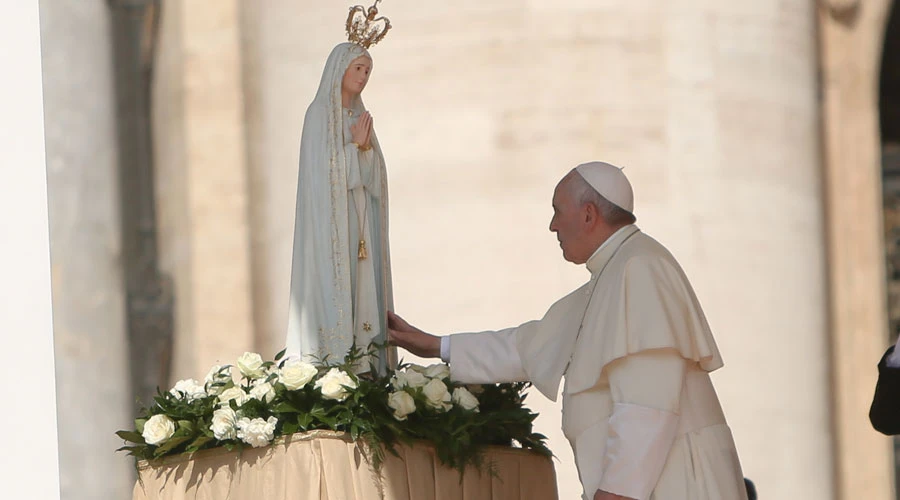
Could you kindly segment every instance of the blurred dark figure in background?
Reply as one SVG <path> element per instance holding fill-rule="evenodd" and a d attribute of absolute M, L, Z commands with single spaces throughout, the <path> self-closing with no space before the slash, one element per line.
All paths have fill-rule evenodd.
<path fill-rule="evenodd" d="M 897 351 L 900 344 L 900 338 L 898 338 L 898 345 L 893 346 L 888 349 L 878 364 L 879 375 L 869 415 L 872 426 L 878 431 L 887 435 L 895 435 L 900 434 L 900 352 Z"/>
<path fill-rule="evenodd" d="M 748 500 L 757 500 L 757 494 L 755 486 L 753 482 L 746 478 L 744 480 L 747 491 L 748 496 Z"/>

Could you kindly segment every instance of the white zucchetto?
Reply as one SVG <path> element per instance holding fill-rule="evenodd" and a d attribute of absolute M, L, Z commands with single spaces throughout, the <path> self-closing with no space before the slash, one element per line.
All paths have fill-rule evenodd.
<path fill-rule="evenodd" d="M 631 185 L 621 168 L 602 162 L 590 162 L 579 165 L 575 169 L 592 188 L 604 198 L 628 212 L 633 214 L 633 191 Z"/>

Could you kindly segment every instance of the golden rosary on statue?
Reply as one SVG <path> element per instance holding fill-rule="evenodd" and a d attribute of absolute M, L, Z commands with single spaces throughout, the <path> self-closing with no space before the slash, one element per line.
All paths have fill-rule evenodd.
<path fill-rule="evenodd" d="M 382 0 L 376 0 L 374 4 L 366 10 L 362 5 L 351 7 L 346 23 L 346 31 L 350 42 L 355 43 L 367 49 L 382 40 L 391 28 L 390 21 L 384 17 L 376 17 L 378 13 L 377 5 Z M 364 260 L 369 258 L 365 238 L 361 236 L 358 247 L 358 260 Z M 367 221 L 367 208 L 364 208 L 364 213 L 360 221 L 360 235 L 365 234 L 363 229 Z M 372 149 L 370 145 L 357 144 L 358 149 L 363 152 Z"/>

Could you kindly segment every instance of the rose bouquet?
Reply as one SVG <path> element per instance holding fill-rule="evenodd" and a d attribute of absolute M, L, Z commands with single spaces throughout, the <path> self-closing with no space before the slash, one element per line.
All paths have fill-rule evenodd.
<path fill-rule="evenodd" d="M 449 368 L 442 363 L 426 367 L 404 363 L 388 376 L 357 375 L 352 369 L 376 347 L 370 346 L 368 353 L 354 347 L 341 364 L 310 363 L 278 353 L 273 361 L 265 361 L 256 353 L 244 353 L 233 366 L 213 366 L 202 383 L 194 379 L 180 380 L 167 392 L 159 391 L 152 405 L 141 410 L 133 429 L 116 432 L 129 444 L 119 449 L 139 459 L 151 459 L 223 446 L 229 450 L 267 446 L 280 436 L 320 429 L 346 432 L 353 440 L 364 443 L 375 465 L 380 465 L 386 451 L 396 454 L 395 444 L 420 440 L 432 443 L 441 462 L 461 470 L 468 465 L 482 466 L 482 450 L 488 445 L 518 446 L 549 456 L 544 436 L 533 432 L 532 423 L 536 415 L 524 406 L 526 383 L 464 386 L 451 381 Z"/>

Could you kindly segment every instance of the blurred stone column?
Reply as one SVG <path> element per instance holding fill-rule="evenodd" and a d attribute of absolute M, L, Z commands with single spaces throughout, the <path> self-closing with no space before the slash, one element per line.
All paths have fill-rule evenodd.
<path fill-rule="evenodd" d="M 154 124 L 158 170 L 158 200 L 160 221 L 161 265 L 175 279 L 176 313 L 176 337 L 173 378 L 202 378 L 211 365 L 231 363 L 245 350 L 254 349 L 250 281 L 250 257 L 245 137 L 238 0 L 194 0 L 186 2 L 166 2 L 163 11 L 156 86 L 154 90 Z"/>
<path fill-rule="evenodd" d="M 116 0 L 111 2 L 115 79 L 116 123 L 119 158 L 117 172 L 120 203 L 120 221 L 122 233 L 122 262 L 126 296 L 126 326 L 129 348 L 129 364 L 133 397 L 146 406 L 151 404 L 158 390 L 169 386 L 173 337 L 173 304 L 171 279 L 159 270 L 158 259 L 155 177 L 151 123 L 151 95 L 160 6 L 159 0 Z"/>
<path fill-rule="evenodd" d="M 839 499 L 893 499 L 891 441 L 873 430 L 867 416 L 877 378 L 876 365 L 889 344 L 886 298 L 885 249 L 883 227 L 881 144 L 878 126 L 878 88 L 884 33 L 891 4 L 890 0 L 820 0 L 817 13 L 822 77 L 822 105 L 826 199 L 828 204 L 828 237 L 832 371 L 836 469 L 835 482 Z"/>
<path fill-rule="evenodd" d="M 117 149 L 110 12 L 105 0 L 72 2 L 67 0 L 41 0 L 40 11 L 51 258 L 59 434 L 60 479 L 61 497 L 67 500 L 128 498 L 134 471 L 131 459 L 113 452 L 124 443 L 113 432 L 132 426 L 134 403 L 129 382 L 117 173 Z"/>

